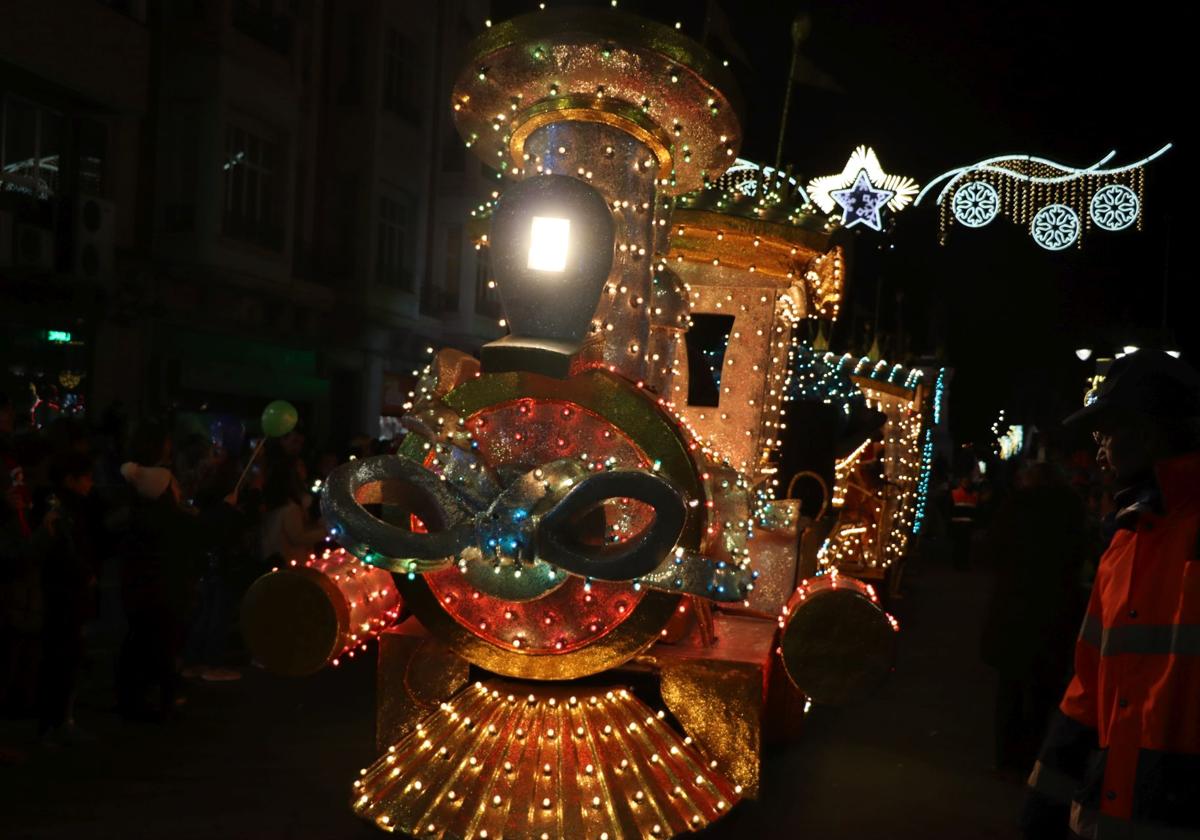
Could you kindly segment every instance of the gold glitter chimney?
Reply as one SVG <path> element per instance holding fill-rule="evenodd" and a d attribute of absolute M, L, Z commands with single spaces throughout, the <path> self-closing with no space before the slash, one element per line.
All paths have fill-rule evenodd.
<path fill-rule="evenodd" d="M 734 161 L 740 141 L 736 88 L 729 73 L 699 45 L 669 27 L 614 11 L 566 9 L 534 13 L 491 27 L 477 41 L 454 87 L 453 102 L 458 127 L 469 149 L 510 178 L 522 180 L 552 174 L 578 178 L 598 190 L 611 209 L 615 225 L 614 258 L 581 349 L 571 358 L 570 371 L 602 366 L 633 381 L 659 385 L 677 368 L 688 315 L 682 285 L 667 269 L 664 261 L 674 196 L 701 188 Z M 571 295 L 569 287 L 553 295 Z M 556 303 L 548 293 L 546 307 Z"/>

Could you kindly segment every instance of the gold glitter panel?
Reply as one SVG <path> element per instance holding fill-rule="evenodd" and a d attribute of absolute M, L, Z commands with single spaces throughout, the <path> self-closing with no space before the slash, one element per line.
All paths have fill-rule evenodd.
<path fill-rule="evenodd" d="M 480 367 L 479 360 L 464 352 L 451 348 L 443 348 L 436 354 L 434 367 L 437 379 L 435 395 L 441 396 L 464 382 L 473 378 L 478 374 Z"/>
<path fill-rule="evenodd" d="M 768 675 L 775 646 L 775 621 L 751 616 L 733 616 L 727 613 L 714 613 L 709 634 L 696 627 L 678 644 L 657 644 L 631 662 L 630 667 L 660 673 L 662 696 L 671 712 L 712 758 L 721 762 L 731 779 L 747 791 L 756 791 L 760 763 L 761 721 Z"/>
<path fill-rule="evenodd" d="M 754 539 L 748 542 L 752 566 L 759 574 L 749 598 L 749 609 L 765 615 L 776 616 L 791 595 L 797 580 L 801 520 L 798 500 L 785 499 L 768 502 L 772 512 L 780 521 L 772 527 L 757 526 L 754 531 Z"/>
<path fill-rule="evenodd" d="M 793 320 L 776 311 L 781 294 L 778 284 L 765 277 L 760 281 L 752 274 L 718 266 L 686 265 L 675 267 L 691 287 L 691 315 L 704 314 L 726 315 L 734 317 L 722 366 L 718 406 L 686 406 L 686 383 L 675 383 L 673 390 L 679 413 L 713 452 L 715 460 L 726 459 L 752 481 L 761 477 L 758 471 L 775 442 L 774 423 L 782 405 Z"/>
<path fill-rule="evenodd" d="M 661 675 L 661 691 L 669 710 L 710 757 L 719 761 L 733 781 L 742 786 L 746 796 L 753 796 L 759 783 L 762 715 L 766 701 L 765 693 L 776 639 L 776 622 L 752 616 L 717 613 L 712 616 L 711 637 L 697 629 L 677 644 L 658 644 L 635 659 L 630 666 L 657 672 Z"/>
<path fill-rule="evenodd" d="M 671 384 L 683 375 L 687 365 L 685 337 L 690 312 L 689 293 L 680 277 L 668 268 L 660 267 L 655 273 L 652 280 L 650 340 L 647 364 L 648 369 L 647 384 L 655 392 L 668 397 L 672 396 Z M 682 383 L 686 388 L 686 377 Z"/>
<path fill-rule="evenodd" d="M 415 619 L 410 619 L 381 635 L 377 671 L 376 746 L 382 750 L 413 730 L 419 720 L 435 710 L 468 682 L 469 664 L 428 634 Z"/>
<path fill-rule="evenodd" d="M 829 235 L 799 227 L 743 218 L 700 210 L 677 209 L 673 215 L 670 258 L 677 262 L 717 263 L 748 271 L 752 269 L 765 278 L 790 280 L 800 275 L 804 269 L 828 247 Z"/>
<path fill-rule="evenodd" d="M 717 659 L 713 661 L 686 661 L 666 666 L 661 674 L 661 690 L 664 702 L 689 735 L 702 745 L 706 754 L 719 761 L 732 781 L 742 786 L 744 795 L 750 798 L 757 796 L 760 771 L 760 750 L 761 718 L 764 701 L 765 664 L 733 663 Z"/>
<path fill-rule="evenodd" d="M 723 774 L 718 763 L 706 759 L 658 715 L 625 689 L 513 684 L 491 680 L 464 689 L 421 722 L 417 729 L 394 745 L 354 783 L 353 806 L 358 815 L 389 831 L 401 831 L 420 837 L 483 840 L 490 838 L 663 838 L 702 828 L 728 811 L 740 796 L 740 788 Z"/>

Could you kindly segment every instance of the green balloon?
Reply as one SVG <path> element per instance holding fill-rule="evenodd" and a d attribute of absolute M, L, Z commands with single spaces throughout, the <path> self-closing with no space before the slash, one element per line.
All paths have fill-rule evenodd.
<path fill-rule="evenodd" d="M 289 402 L 282 400 L 276 400 L 267 405 L 262 414 L 261 420 L 262 430 L 266 436 L 276 438 L 286 435 L 294 429 L 299 419 L 297 409 Z"/>

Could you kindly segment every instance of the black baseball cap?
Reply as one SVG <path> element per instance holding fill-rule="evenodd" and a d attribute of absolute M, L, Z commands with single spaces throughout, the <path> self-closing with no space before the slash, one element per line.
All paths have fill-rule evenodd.
<path fill-rule="evenodd" d="M 1088 395 L 1085 407 L 1064 419 L 1064 426 L 1078 427 L 1086 425 L 1093 428 L 1120 416 L 1139 415 L 1156 419 L 1178 419 L 1200 417 L 1200 373 L 1178 358 L 1159 350 L 1139 350 L 1115 359 L 1102 383 Z"/>

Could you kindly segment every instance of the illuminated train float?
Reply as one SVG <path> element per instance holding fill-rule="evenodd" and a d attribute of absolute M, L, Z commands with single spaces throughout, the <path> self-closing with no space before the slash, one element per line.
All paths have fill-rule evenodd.
<path fill-rule="evenodd" d="M 342 550 L 267 575 L 252 586 L 242 613 L 248 642 L 263 666 L 283 673 L 304 674 L 378 639 L 378 759 L 352 784 L 354 812 L 385 830 L 444 838 L 663 838 L 702 828 L 758 792 L 763 741 L 792 734 L 807 702 L 842 702 L 871 692 L 892 669 L 896 633 L 870 585 L 833 573 L 806 577 L 801 567 L 805 527 L 816 514 L 784 495 L 802 457 L 789 456 L 790 441 L 806 441 L 806 425 L 790 413 L 792 363 L 805 318 L 835 318 L 842 291 L 842 259 L 823 220 L 804 218 L 785 194 L 750 219 L 725 215 L 677 197 L 705 192 L 735 161 L 740 139 L 737 94 L 721 64 L 675 30 L 615 11 L 543 11 L 491 27 L 475 42 L 451 103 L 465 144 L 509 178 L 492 210 L 487 246 L 510 334 L 483 347 L 479 359 L 448 349 L 437 354 L 415 389 L 401 453 L 343 463 L 325 481 L 321 507 Z M 820 445 L 832 472 L 836 445 L 850 452 L 871 430 Z M 784 176 L 761 169 L 759 185 L 786 192 Z"/>

